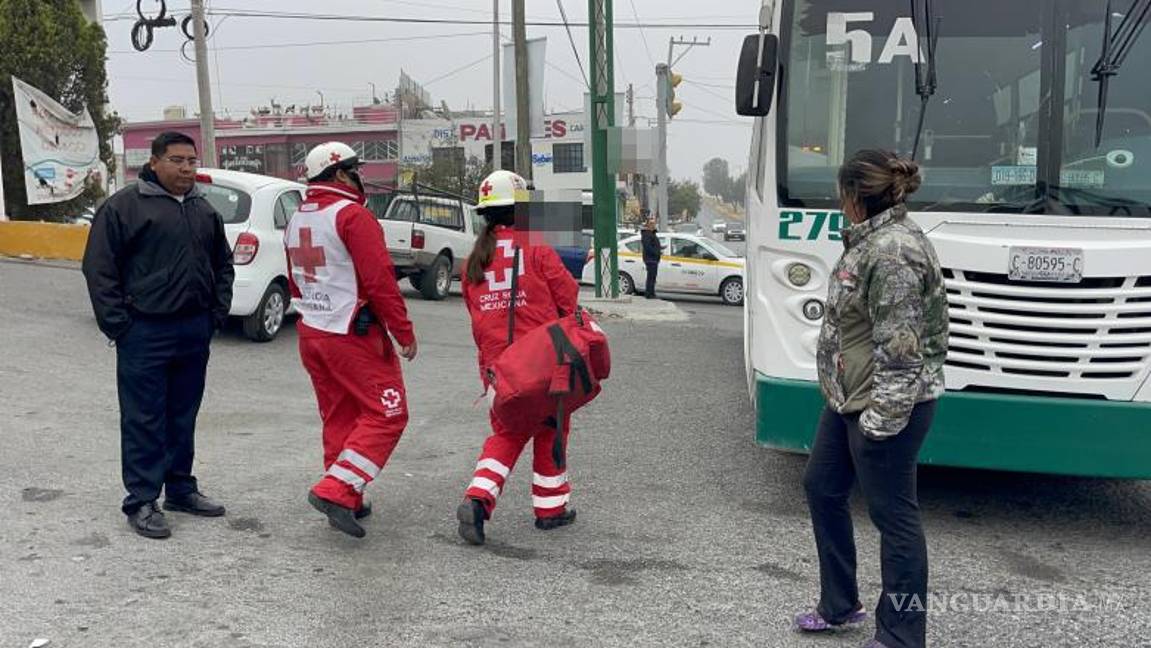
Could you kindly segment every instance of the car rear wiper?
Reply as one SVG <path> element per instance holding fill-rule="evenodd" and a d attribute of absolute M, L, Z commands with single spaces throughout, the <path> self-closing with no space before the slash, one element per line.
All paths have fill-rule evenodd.
<path fill-rule="evenodd" d="M 920 0 L 911 0 L 911 10 L 913 25 L 917 36 L 916 48 L 915 79 L 916 93 L 921 99 L 921 107 L 910 157 L 914 161 L 916 157 L 921 137 L 924 129 L 926 112 L 930 98 L 934 95 L 937 85 L 935 56 L 938 34 L 939 18 L 934 17 L 932 0 L 923 0 L 923 21 L 919 20 L 918 4 Z M 926 51 L 922 46 L 926 40 Z M 927 60 L 926 63 L 922 60 L 925 56 Z"/>
<path fill-rule="evenodd" d="M 1092 68 L 1092 77 L 1099 85 L 1095 144 L 1097 149 L 1101 144 L 1105 119 L 1110 78 L 1117 76 L 1120 68 L 1147 24 L 1147 17 L 1151 9 L 1151 0 L 1132 0 L 1131 6 L 1114 32 L 1112 34 L 1112 1 L 1108 0 L 1104 22 L 1103 41 L 1100 57 Z"/>

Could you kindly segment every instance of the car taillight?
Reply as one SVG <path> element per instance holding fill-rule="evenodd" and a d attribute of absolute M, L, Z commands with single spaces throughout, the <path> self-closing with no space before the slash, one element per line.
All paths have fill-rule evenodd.
<path fill-rule="evenodd" d="M 195 182 L 203 184 L 212 184 L 212 178 L 210 175 L 203 173 L 197 173 L 195 177 Z"/>
<path fill-rule="evenodd" d="M 421 230 L 415 229 L 412 234 L 411 247 L 414 249 L 424 249 L 425 245 L 425 233 Z"/>
<path fill-rule="evenodd" d="M 259 240 L 257 236 L 249 232 L 245 232 L 240 234 L 234 247 L 233 254 L 233 263 L 236 265 L 245 265 L 251 263 L 255 258 L 259 249 Z"/>

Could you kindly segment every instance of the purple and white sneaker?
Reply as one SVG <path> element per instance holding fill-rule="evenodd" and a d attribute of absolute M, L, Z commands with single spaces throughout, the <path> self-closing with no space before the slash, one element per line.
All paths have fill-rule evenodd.
<path fill-rule="evenodd" d="M 861 606 L 850 614 L 843 623 L 833 624 L 825 620 L 817 609 L 797 615 L 794 619 L 794 626 L 797 631 L 805 633 L 812 633 L 835 632 L 851 629 L 857 627 L 866 621 L 867 614 Z M 876 648 L 869 644 L 866 648 Z M 880 644 L 879 648 L 883 648 Z"/>

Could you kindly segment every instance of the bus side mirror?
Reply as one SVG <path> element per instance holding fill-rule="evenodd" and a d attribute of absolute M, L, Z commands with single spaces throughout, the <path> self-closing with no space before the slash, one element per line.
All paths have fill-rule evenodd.
<path fill-rule="evenodd" d="M 762 117 L 770 113 L 774 95 L 777 64 L 778 36 L 764 33 L 746 36 L 743 43 L 737 71 L 736 88 L 736 113 L 742 116 Z"/>

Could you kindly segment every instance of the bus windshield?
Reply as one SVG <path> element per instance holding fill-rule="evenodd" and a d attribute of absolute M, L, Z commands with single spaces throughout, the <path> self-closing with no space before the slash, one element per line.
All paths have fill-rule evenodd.
<path fill-rule="evenodd" d="M 937 89 L 929 100 L 918 155 L 925 181 L 910 206 L 915 210 L 1151 217 L 1151 84 L 1145 81 L 1151 69 L 1151 35 L 1137 40 L 1118 75 L 1110 79 L 1102 143 L 1095 147 L 1098 87 L 1091 70 L 1101 55 L 1107 3 L 1097 0 L 970 0 L 944 3 L 932 2 L 938 43 L 935 54 Z M 780 198 L 783 206 L 830 208 L 838 206 L 835 173 L 844 160 L 860 148 L 884 148 L 907 154 L 911 151 L 922 104 L 916 92 L 915 67 L 923 59 L 908 0 L 794 0 L 785 5 L 781 43 L 784 88 L 781 92 L 778 159 Z M 1129 3 L 1114 3 L 1113 22 L 1117 25 Z"/>

